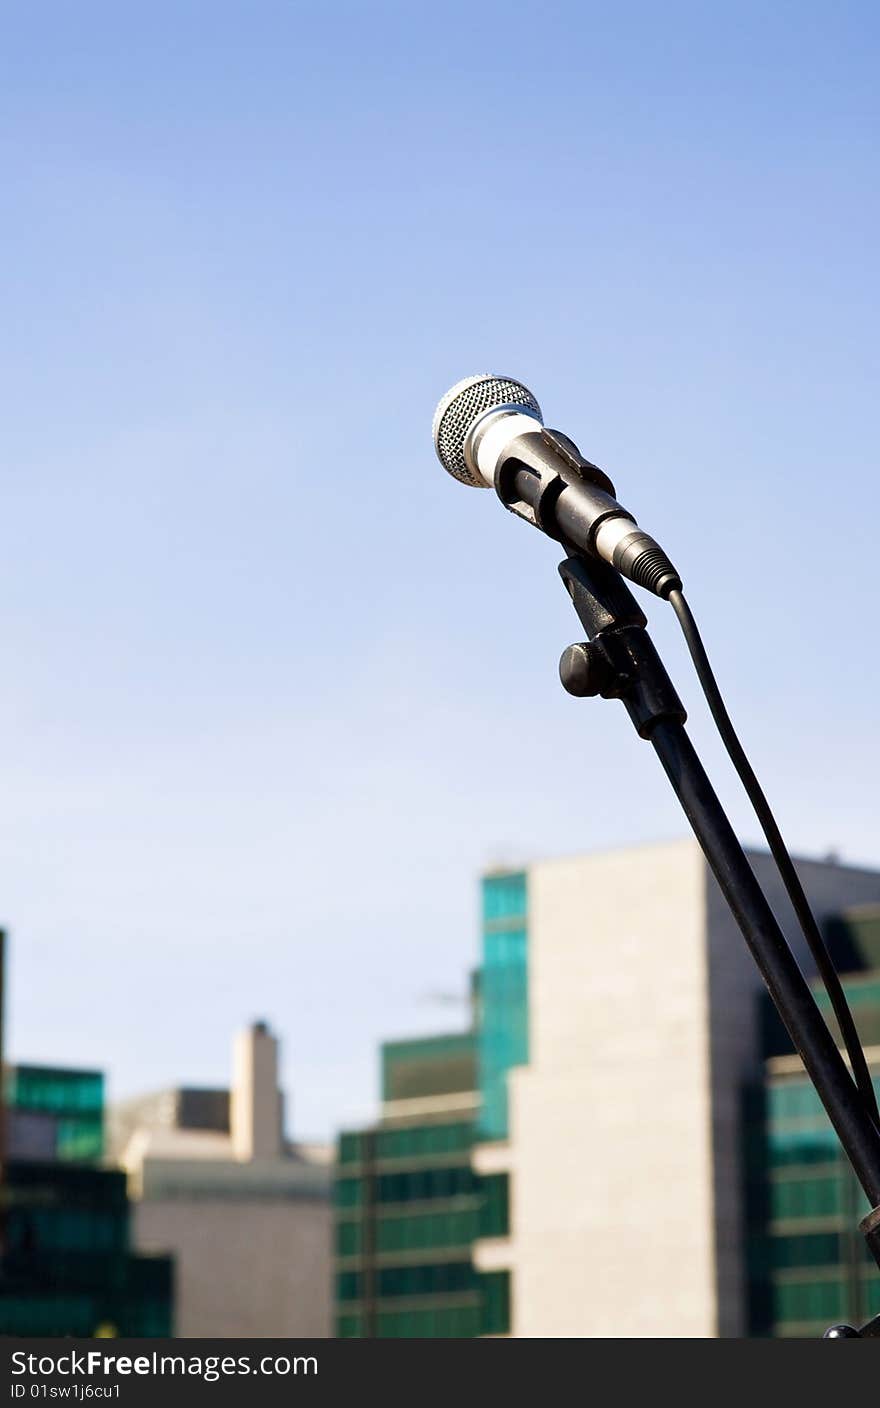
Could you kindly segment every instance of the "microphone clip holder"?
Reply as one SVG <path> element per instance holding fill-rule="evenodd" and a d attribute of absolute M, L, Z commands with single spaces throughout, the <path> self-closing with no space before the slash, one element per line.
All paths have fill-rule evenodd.
<path fill-rule="evenodd" d="M 568 647 L 561 657 L 559 671 L 563 688 L 576 697 L 618 698 L 623 701 L 641 739 L 650 739 L 653 729 L 660 721 L 686 723 L 687 713 L 645 628 L 647 620 L 618 573 L 587 561 L 578 556 L 568 558 L 558 569 L 577 613 L 590 639 Z"/>

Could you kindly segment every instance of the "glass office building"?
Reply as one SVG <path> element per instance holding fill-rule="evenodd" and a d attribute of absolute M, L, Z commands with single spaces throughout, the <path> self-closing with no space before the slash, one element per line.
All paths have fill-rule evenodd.
<path fill-rule="evenodd" d="M 475 976 L 473 1027 L 467 1032 L 385 1044 L 382 1049 L 382 1118 L 374 1128 L 343 1133 L 339 1139 L 336 1193 L 336 1332 L 339 1337 L 458 1338 L 508 1334 L 510 1323 L 510 1280 L 508 1271 L 477 1271 L 472 1255 L 477 1239 L 506 1237 L 509 1227 L 507 1173 L 477 1174 L 471 1164 L 475 1144 L 507 1135 L 507 1072 L 528 1059 L 527 1000 L 527 887 L 524 873 L 487 875 L 482 888 L 482 967 Z"/>
<path fill-rule="evenodd" d="M 401 1338 L 462 1338 L 506 1332 L 508 1315 L 506 1276 L 481 1275 L 472 1267 L 471 1250 L 475 1238 L 507 1227 L 506 1178 L 481 1178 L 471 1169 L 470 1156 L 476 1133 L 476 1036 L 470 1032 L 388 1044 L 382 1047 L 383 1116 L 376 1127 L 340 1135 L 336 1192 L 336 1333 L 338 1337 Z"/>
<path fill-rule="evenodd" d="M 63 1160 L 99 1160 L 104 1152 L 103 1112 L 104 1106 L 103 1073 L 38 1066 L 20 1065 L 8 1069 L 5 1080 L 5 1103 L 10 1110 L 12 1151 L 16 1149 L 23 1155 L 29 1150 Z"/>
<path fill-rule="evenodd" d="M 762 1087 L 747 1091 L 747 1201 L 751 1226 L 749 1252 L 751 1333 L 776 1337 L 818 1337 L 836 1321 L 858 1325 L 880 1312 L 880 1276 L 857 1225 L 869 1208 L 824 1111 L 767 1000 L 764 1010 L 766 1077 Z M 839 969 L 867 967 L 850 973 L 843 984 L 871 1067 L 875 1088 L 880 1094 L 880 909 L 867 908 L 840 917 L 828 925 L 829 942 Z M 818 1002 L 839 1039 L 826 994 L 814 985 Z"/>
<path fill-rule="evenodd" d="M 28 1336 L 168 1336 L 172 1327 L 172 1263 L 169 1257 L 133 1255 L 130 1248 L 130 1210 L 124 1173 L 98 1166 L 103 1150 L 104 1097 L 102 1073 L 33 1066 L 8 1067 L 3 1077 L 7 1121 L 4 1178 L 4 1252 L 0 1282 L 0 1334 Z"/>

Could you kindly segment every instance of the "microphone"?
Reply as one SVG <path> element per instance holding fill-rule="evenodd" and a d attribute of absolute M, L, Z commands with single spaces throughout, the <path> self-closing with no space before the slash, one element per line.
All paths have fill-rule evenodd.
<path fill-rule="evenodd" d="M 483 373 L 457 382 L 444 396 L 436 409 L 432 429 L 435 448 L 442 465 L 456 480 L 474 487 L 493 487 L 505 507 L 561 543 L 571 552 L 591 554 L 605 561 L 630 580 L 665 599 L 683 585 L 678 573 L 661 546 L 638 526 L 632 514 L 617 501 L 614 485 L 605 473 L 583 457 L 569 437 L 544 427 L 540 405 L 530 390 L 514 379 Z"/>

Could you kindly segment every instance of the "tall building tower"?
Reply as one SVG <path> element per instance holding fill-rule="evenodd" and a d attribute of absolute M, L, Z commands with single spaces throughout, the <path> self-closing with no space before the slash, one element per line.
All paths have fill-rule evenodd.
<path fill-rule="evenodd" d="M 173 1264 L 170 1256 L 137 1255 L 131 1242 L 131 1209 L 123 1173 L 102 1166 L 104 1151 L 104 1078 L 100 1071 L 0 1063 L 0 1153 L 2 1157 L 0 1196 L 0 1335 L 35 1337 L 118 1335 L 137 1337 L 167 1337 L 173 1330 Z M 0 933 L 0 1020 L 6 951 L 5 935 Z"/>
<path fill-rule="evenodd" d="M 131 1210 L 124 1173 L 101 1166 L 103 1152 L 104 1084 L 101 1072 L 20 1064 L 5 1068 L 6 1156 L 4 1188 L 5 1246 L 0 1284 L 0 1334 L 47 1337 L 108 1335 L 164 1337 L 173 1333 L 173 1263 L 169 1255 L 143 1255 L 134 1251 Z"/>
<path fill-rule="evenodd" d="M 476 1272 L 472 1258 L 473 1241 L 479 1236 L 506 1233 L 506 1180 L 477 1175 L 470 1164 L 479 1102 L 476 1090 L 476 1034 L 469 1032 L 385 1044 L 382 1049 L 383 1109 L 377 1126 L 340 1135 L 336 1195 L 336 1336 L 366 1338 L 463 1338 L 508 1331 L 507 1275 Z"/>

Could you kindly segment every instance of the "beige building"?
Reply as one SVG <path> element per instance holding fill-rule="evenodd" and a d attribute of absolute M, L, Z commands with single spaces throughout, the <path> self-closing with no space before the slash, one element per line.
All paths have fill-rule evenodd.
<path fill-rule="evenodd" d="M 261 1022 L 235 1036 L 231 1090 L 173 1090 L 118 1105 L 111 1113 L 111 1150 L 128 1175 L 134 1217 L 133 1240 L 139 1251 L 175 1254 L 175 1336 L 180 1337 L 250 1338 L 327 1337 L 331 1332 L 331 1154 L 328 1148 L 290 1144 L 283 1136 L 283 1103 L 277 1076 L 277 1041 Z"/>
<path fill-rule="evenodd" d="M 742 1093 L 745 1082 L 761 1079 L 761 1040 L 757 1029 L 760 977 L 695 842 L 686 841 L 541 862 L 526 869 L 527 908 L 509 923 L 527 929 L 528 1059 L 507 1073 L 507 1137 L 478 1145 L 472 1157 L 478 1173 L 509 1175 L 509 1236 L 477 1241 L 473 1258 L 478 1271 L 510 1273 L 511 1334 L 520 1337 L 706 1337 L 746 1333 L 745 1221 L 742 1168 Z M 880 874 L 830 863 L 798 862 L 799 872 L 819 920 L 850 906 L 880 901 Z M 788 934 L 793 929 L 780 884 L 767 855 L 750 853 L 750 860 Z"/>

